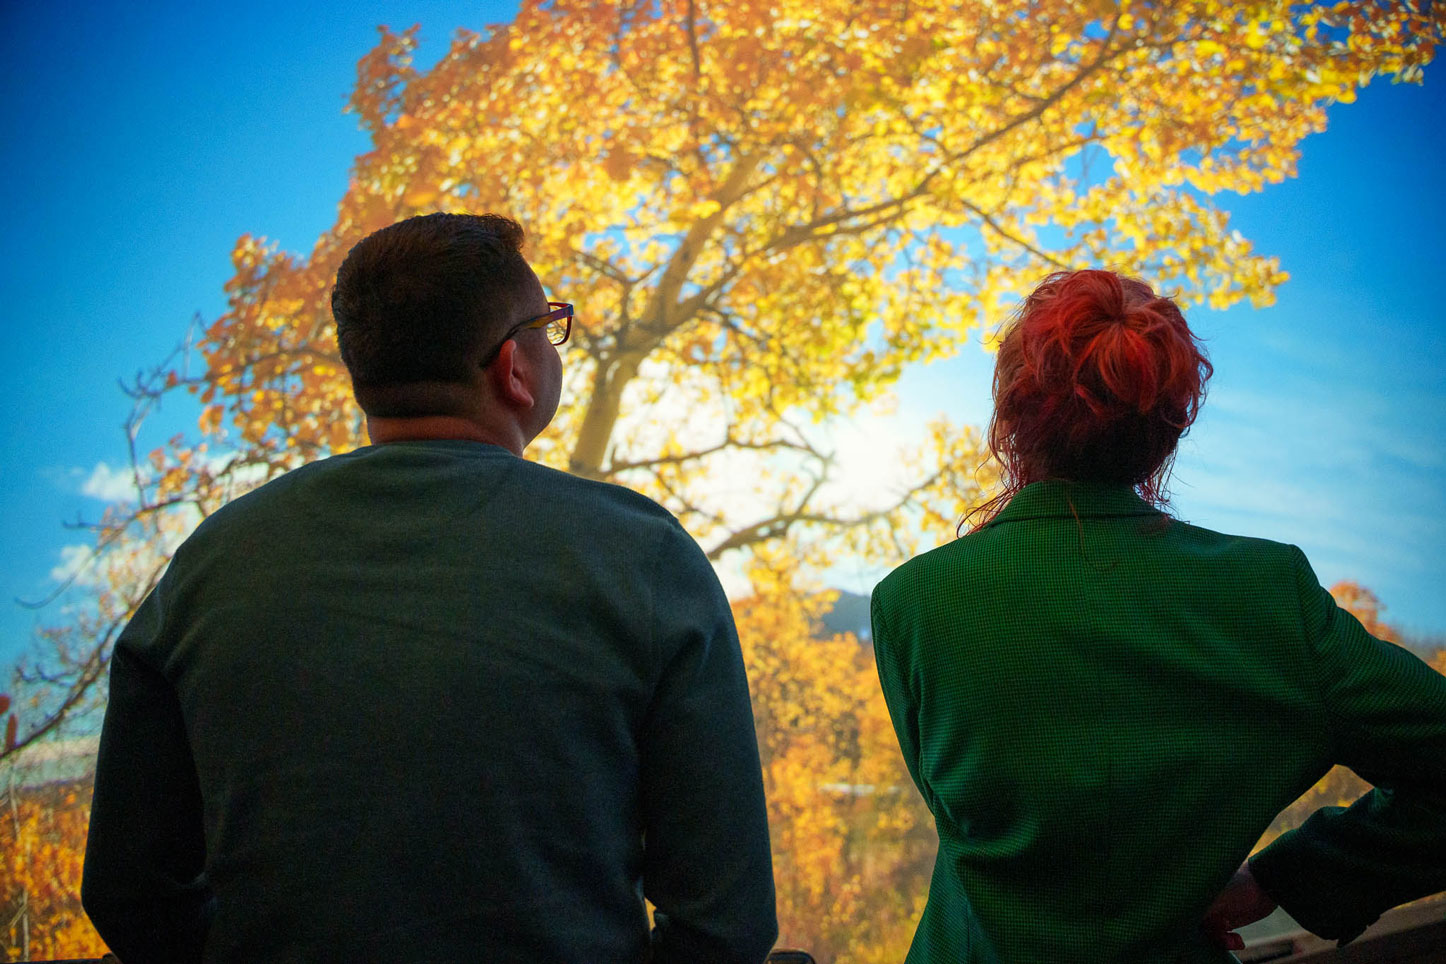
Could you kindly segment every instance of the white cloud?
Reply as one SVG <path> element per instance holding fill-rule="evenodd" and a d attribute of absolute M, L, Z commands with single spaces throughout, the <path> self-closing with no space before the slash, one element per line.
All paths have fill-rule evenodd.
<path fill-rule="evenodd" d="M 74 485 L 74 480 L 85 476 L 78 487 L 82 495 L 107 503 L 134 503 L 136 499 L 136 478 L 129 467 L 116 468 L 105 462 L 98 462 L 88 475 L 81 469 L 70 469 L 67 473 L 67 487 Z M 269 468 L 262 464 L 247 464 L 233 469 L 227 477 L 228 485 L 226 498 L 232 498 L 249 491 L 267 480 Z M 206 457 L 204 464 L 214 474 L 220 475 L 235 453 L 217 452 Z M 151 481 L 143 471 L 140 481 L 143 485 Z"/>
<path fill-rule="evenodd" d="M 94 557 L 93 547 L 85 544 L 72 544 L 64 546 L 60 549 L 60 563 L 50 570 L 50 576 L 54 581 L 62 583 L 74 580 L 74 584 L 84 586 L 94 586 L 99 584 L 96 567 L 90 564 Z"/>
<path fill-rule="evenodd" d="M 81 486 L 81 494 L 109 503 L 135 501 L 135 479 L 130 469 L 116 469 L 104 462 L 98 462 Z"/>

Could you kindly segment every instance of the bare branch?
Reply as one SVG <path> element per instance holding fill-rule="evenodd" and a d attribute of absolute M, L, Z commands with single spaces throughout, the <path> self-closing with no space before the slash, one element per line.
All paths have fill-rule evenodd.
<path fill-rule="evenodd" d="M 1014 244 L 1028 251 L 1037 257 L 1061 269 L 1067 270 L 1070 266 L 1025 240 L 1010 232 L 1002 226 L 989 214 L 970 202 L 961 199 L 960 203 L 977 216 L 980 220 L 997 234 Z"/>
<path fill-rule="evenodd" d="M 586 250 L 578 248 L 570 248 L 573 256 L 601 274 L 616 282 L 624 288 L 631 288 L 639 284 L 646 279 L 647 273 L 637 278 L 629 277 L 626 273 L 609 261 L 598 256 Z"/>
<path fill-rule="evenodd" d="M 729 437 L 719 444 L 698 450 L 650 459 L 627 462 L 611 462 L 604 471 L 610 476 L 627 471 L 652 468 L 663 465 L 679 465 L 703 459 L 720 451 L 737 450 L 765 451 L 783 449 L 804 452 L 814 455 L 819 454 L 809 447 L 781 439 L 757 442 L 736 439 Z"/>
<path fill-rule="evenodd" d="M 0 748 L 0 763 L 12 757 L 58 728 L 65 720 L 100 678 L 108 664 L 107 654 L 113 639 L 119 628 L 119 622 L 113 622 L 91 652 L 79 671 L 79 675 L 61 702 L 46 718 L 42 723 L 31 730 L 11 747 Z"/>
<path fill-rule="evenodd" d="M 938 483 L 944 475 L 944 469 L 939 469 L 923 480 L 915 483 L 891 505 L 851 517 L 842 517 L 821 512 L 808 511 L 807 504 L 820 487 L 823 479 L 817 479 L 803 500 L 793 510 L 780 512 L 734 532 L 705 552 L 708 558 L 714 562 L 729 551 L 780 538 L 798 525 L 816 525 L 834 529 L 849 529 L 862 527 L 882 520 L 916 503 L 918 495 Z"/>

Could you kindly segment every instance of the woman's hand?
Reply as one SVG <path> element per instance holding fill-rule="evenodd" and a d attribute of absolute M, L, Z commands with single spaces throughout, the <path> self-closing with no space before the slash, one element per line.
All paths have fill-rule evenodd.
<path fill-rule="evenodd" d="M 1235 929 L 1262 919 L 1275 910 L 1278 904 L 1257 884 L 1247 861 L 1241 865 L 1227 885 L 1214 900 L 1202 921 L 1201 928 L 1213 943 L 1228 950 L 1242 950 L 1245 943 Z"/>

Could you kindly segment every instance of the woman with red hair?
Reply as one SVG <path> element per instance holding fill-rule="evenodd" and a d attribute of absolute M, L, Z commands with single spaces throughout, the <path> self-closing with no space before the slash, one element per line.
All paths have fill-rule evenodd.
<path fill-rule="evenodd" d="M 1102 270 L 1053 274 L 1028 297 L 1003 336 L 996 365 L 990 446 L 1005 471 L 1003 493 L 979 510 L 973 531 L 898 568 L 872 594 L 873 640 L 881 683 L 908 768 L 937 822 L 939 849 L 928 900 L 908 962 L 1228 962 L 1241 943 L 1234 930 L 1282 905 L 1301 925 L 1325 937 L 1349 941 L 1392 905 L 1446 889 L 1446 680 L 1405 650 L 1372 637 L 1321 588 L 1299 548 L 1192 527 L 1163 512 L 1165 483 L 1178 441 L 1198 414 L 1212 367 L 1176 305 L 1143 283 Z M 1337 763 L 1349 766 L 1378 787 L 1347 809 L 1326 808 L 1244 861 L 1274 817 Z"/>

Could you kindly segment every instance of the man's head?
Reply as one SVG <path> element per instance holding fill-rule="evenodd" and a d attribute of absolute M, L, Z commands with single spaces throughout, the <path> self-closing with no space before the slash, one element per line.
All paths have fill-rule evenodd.
<path fill-rule="evenodd" d="M 549 311 L 542 287 L 520 252 L 524 234 L 517 222 L 503 216 L 436 213 L 407 219 L 373 233 L 354 246 L 338 271 L 332 302 L 340 352 L 352 378 L 357 401 L 371 419 L 412 419 L 438 416 L 471 419 L 486 405 L 506 409 L 518 400 L 508 379 L 520 373 L 529 384 L 520 386 L 528 399 L 523 417 L 528 440 L 550 421 L 560 383 L 560 363 L 543 330 L 523 330 L 498 346 L 516 325 Z"/>

